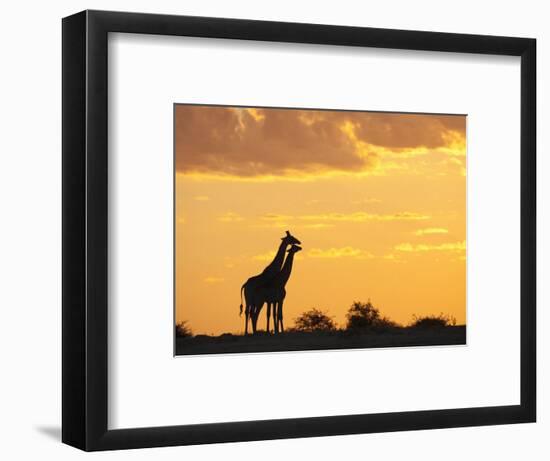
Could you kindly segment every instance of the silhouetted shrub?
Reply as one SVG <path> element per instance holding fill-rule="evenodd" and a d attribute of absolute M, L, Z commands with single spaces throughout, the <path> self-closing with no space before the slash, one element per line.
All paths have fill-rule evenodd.
<path fill-rule="evenodd" d="M 295 325 L 293 329 L 295 331 L 308 332 L 331 331 L 336 330 L 336 326 L 332 318 L 322 311 L 313 307 L 312 309 L 303 313 L 295 319 Z"/>
<path fill-rule="evenodd" d="M 384 316 L 385 317 L 380 317 L 375 320 L 374 323 L 371 328 L 374 331 L 379 332 L 383 332 L 402 327 L 398 323 Z"/>
<path fill-rule="evenodd" d="M 346 314 L 347 323 L 346 324 L 346 330 L 353 332 L 365 331 L 384 332 L 400 327 L 399 324 L 385 316 L 381 316 L 380 311 L 369 301 L 366 303 L 354 302 Z"/>
<path fill-rule="evenodd" d="M 373 326 L 380 317 L 380 313 L 378 309 L 373 306 L 369 299 L 368 303 L 354 302 L 346 314 L 346 319 L 347 321 L 346 328 L 352 330 L 359 330 L 368 328 Z"/>
<path fill-rule="evenodd" d="M 441 328 L 456 325 L 456 318 L 441 313 L 438 315 L 429 315 L 420 317 L 415 315 L 413 316 L 413 320 L 410 327 L 421 328 Z"/>
<path fill-rule="evenodd" d="M 187 321 L 182 321 L 178 323 L 177 323 L 175 327 L 175 331 L 176 337 L 181 338 L 185 338 L 192 337 L 193 335 L 191 328 L 188 326 Z"/>

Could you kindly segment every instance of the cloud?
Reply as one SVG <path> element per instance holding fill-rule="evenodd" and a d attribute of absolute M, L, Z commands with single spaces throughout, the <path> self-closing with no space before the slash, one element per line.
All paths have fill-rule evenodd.
<path fill-rule="evenodd" d="M 262 220 L 273 221 L 278 221 L 285 220 L 285 221 L 289 220 L 293 218 L 293 216 L 287 215 L 283 215 L 279 214 L 269 213 L 270 214 L 266 214 L 261 217 Z"/>
<path fill-rule="evenodd" d="M 453 252 L 460 252 L 465 251 L 466 247 L 466 241 L 450 243 L 446 243 L 435 245 L 421 244 L 401 243 L 393 248 L 397 251 L 406 252 L 428 252 L 432 251 Z"/>
<path fill-rule="evenodd" d="M 328 223 L 297 223 L 293 217 L 289 217 L 293 220 L 291 225 L 290 221 L 269 220 L 265 222 L 251 226 L 255 228 L 268 229 L 277 229 L 286 230 L 290 228 L 299 229 L 305 229 L 320 230 L 324 229 L 333 228 L 336 224 Z"/>
<path fill-rule="evenodd" d="M 327 249 L 313 248 L 307 252 L 307 256 L 313 258 L 345 258 L 366 259 L 370 259 L 374 257 L 371 253 L 363 250 L 348 246 L 340 248 L 331 248 Z"/>
<path fill-rule="evenodd" d="M 415 235 L 420 236 L 428 235 L 443 234 L 447 234 L 448 230 L 444 228 L 427 228 L 423 229 L 419 229 L 415 231 Z"/>
<path fill-rule="evenodd" d="M 394 221 L 421 221 L 429 219 L 429 215 L 408 211 L 385 214 L 370 213 L 360 211 L 348 213 L 323 213 L 307 215 L 298 215 L 294 216 L 271 213 L 263 215 L 259 217 L 261 223 L 253 226 L 259 228 L 268 228 L 287 229 L 291 227 L 296 228 L 314 229 L 319 230 L 334 227 L 336 222 L 360 223 L 376 221 L 381 221 L 385 222 Z M 227 222 L 240 221 L 244 219 L 235 213 L 227 213 L 218 219 Z"/>
<path fill-rule="evenodd" d="M 288 223 L 281 221 L 271 221 L 273 222 L 261 223 L 263 224 L 252 225 L 251 227 L 255 228 L 266 229 L 283 229 L 285 230 L 291 227 Z"/>
<path fill-rule="evenodd" d="M 255 228 L 286 229 L 292 228 L 320 230 L 334 227 L 338 222 L 357 223 L 371 222 L 381 221 L 385 222 L 396 221 L 421 221 L 429 219 L 430 216 L 419 213 L 406 211 L 402 212 L 383 214 L 370 213 L 360 211 L 348 213 L 323 213 L 307 215 L 287 215 L 271 213 L 265 214 L 259 217 L 260 223 L 251 225 Z M 234 213 L 226 213 L 217 219 L 226 222 L 242 221 L 244 218 Z"/>
<path fill-rule="evenodd" d="M 271 176 L 302 176 L 331 173 L 364 173 L 375 170 L 385 152 L 397 152 L 415 149 L 443 149 L 460 150 L 465 136 L 465 116 L 451 116 L 334 111 L 270 109 L 245 109 L 211 106 L 177 105 L 175 114 L 176 154 L 176 170 L 182 174 L 248 178 Z"/>
<path fill-rule="evenodd" d="M 208 284 L 213 284 L 220 283 L 224 282 L 225 279 L 221 277 L 218 277 L 211 276 L 204 278 L 203 281 Z"/>
<path fill-rule="evenodd" d="M 383 259 L 391 262 L 400 263 L 405 262 L 405 260 L 399 255 L 397 255 L 393 253 L 390 253 L 383 256 Z"/>
<path fill-rule="evenodd" d="M 306 224 L 299 226 L 299 227 L 307 229 L 319 230 L 324 229 L 331 228 L 335 226 L 334 224 L 322 223 L 313 223 L 311 224 Z"/>
<path fill-rule="evenodd" d="M 425 220 L 430 218 L 430 216 L 412 212 L 400 212 L 392 214 L 376 214 L 364 212 L 354 212 L 352 213 L 333 213 L 309 215 L 300 216 L 299 218 L 303 220 L 332 221 L 355 222 L 380 221 L 391 221 L 414 220 Z"/>
<path fill-rule="evenodd" d="M 458 169 L 461 175 L 465 177 L 467 173 L 466 167 L 465 166 L 465 162 L 462 158 L 462 161 L 455 157 L 450 157 L 448 161 L 449 165 L 450 165 Z"/>
<path fill-rule="evenodd" d="M 356 121 L 354 125 L 357 137 L 369 143 L 388 148 L 413 148 L 417 147 L 434 148 L 445 147 L 449 145 L 451 141 L 457 141 L 465 136 L 465 116 L 386 113 L 368 113 Z"/>
<path fill-rule="evenodd" d="M 242 216 L 237 213 L 231 212 L 226 212 L 218 217 L 218 220 L 222 222 L 237 222 L 245 220 Z"/>
<path fill-rule="evenodd" d="M 273 250 L 271 250 L 271 251 L 253 256 L 252 259 L 258 261 L 271 261 L 274 259 L 276 252 Z"/>

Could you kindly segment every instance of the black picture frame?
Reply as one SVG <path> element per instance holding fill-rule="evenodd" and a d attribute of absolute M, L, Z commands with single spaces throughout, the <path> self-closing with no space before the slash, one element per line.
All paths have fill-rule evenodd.
<path fill-rule="evenodd" d="M 350 434 L 535 422 L 536 416 L 536 39 L 474 35 L 229 19 L 97 11 L 83 11 L 62 20 L 62 124 L 63 230 L 62 347 L 62 439 L 64 443 L 89 451 Z M 519 405 L 285 419 L 108 430 L 108 252 L 107 122 L 108 118 L 107 90 L 107 48 L 109 32 L 199 37 L 296 43 L 519 56 L 521 60 L 521 319 L 520 383 L 521 399 Z"/>

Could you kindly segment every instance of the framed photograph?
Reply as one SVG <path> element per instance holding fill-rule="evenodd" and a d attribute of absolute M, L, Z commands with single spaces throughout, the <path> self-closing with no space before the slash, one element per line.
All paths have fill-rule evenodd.
<path fill-rule="evenodd" d="M 85 11 L 63 19 L 63 441 L 86 451 L 533 422 L 536 414 L 536 205 L 536 43 L 534 39 L 229 19 L 92 11 Z"/>
<path fill-rule="evenodd" d="M 455 115 L 176 104 L 174 109 L 175 195 L 174 203 L 176 355 L 286 351 L 466 344 L 466 115 Z M 238 288 L 241 296 L 238 317 L 235 299 Z M 384 311 L 376 301 L 384 299 Z"/>

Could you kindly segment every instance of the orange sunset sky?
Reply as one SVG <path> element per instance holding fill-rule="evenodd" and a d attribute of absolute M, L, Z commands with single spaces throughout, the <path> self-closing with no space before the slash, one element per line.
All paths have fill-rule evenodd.
<path fill-rule="evenodd" d="M 285 327 L 291 327 L 297 315 L 313 307 L 323 309 L 341 326 L 351 302 L 370 300 L 385 316 L 405 325 L 416 315 L 445 313 L 454 316 L 459 324 L 466 323 L 466 117 L 462 115 L 442 115 L 175 105 L 175 205 L 176 264 L 175 268 L 176 322 L 186 320 L 195 334 L 243 333 L 244 317 L 239 317 L 240 287 L 249 277 L 260 273 L 272 259 L 286 229 L 302 241 L 303 251 L 296 256 L 284 306 Z M 258 326 L 265 330 L 265 305 Z"/>

